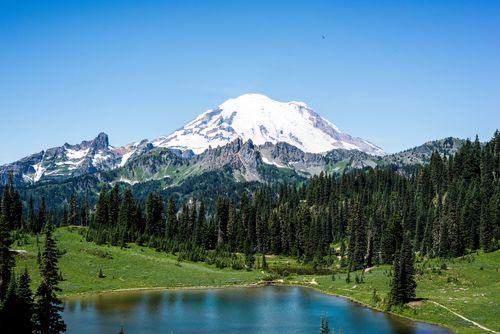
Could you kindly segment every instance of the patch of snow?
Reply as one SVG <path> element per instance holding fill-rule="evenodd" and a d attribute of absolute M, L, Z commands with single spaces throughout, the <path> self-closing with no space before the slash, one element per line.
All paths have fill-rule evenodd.
<path fill-rule="evenodd" d="M 122 158 L 119 164 L 119 167 L 123 167 L 131 156 L 132 155 L 136 152 L 132 150 L 132 151 L 129 152 L 124 154 L 122 157 Z"/>
<path fill-rule="evenodd" d="M 68 159 L 73 160 L 80 159 L 86 156 L 89 152 L 89 148 L 82 150 L 73 150 L 68 148 L 67 150 L 66 148 L 66 156 Z"/>
<path fill-rule="evenodd" d="M 33 181 L 36 182 L 38 182 L 44 174 L 46 170 L 45 168 L 41 166 L 41 162 L 33 166 L 34 170 L 35 168 L 35 173 L 33 177 Z"/>
<path fill-rule="evenodd" d="M 92 160 L 92 163 L 94 166 L 105 161 L 109 159 L 109 157 L 108 155 L 104 155 L 100 150 L 97 154 L 95 154 Z"/>
<path fill-rule="evenodd" d="M 64 165 L 74 165 L 76 166 L 81 164 L 85 159 L 82 159 L 78 161 L 68 161 L 56 162 L 55 164 L 59 166 Z"/>
<path fill-rule="evenodd" d="M 49 171 L 45 172 L 45 175 L 52 175 L 58 176 L 62 176 L 66 175 L 58 170 L 51 170 L 53 171 Z"/>
<path fill-rule="evenodd" d="M 262 161 L 267 164 L 269 165 L 273 165 L 280 168 L 288 168 L 287 166 L 283 165 L 280 164 L 274 161 L 271 161 L 266 158 L 267 157 L 261 156 Z"/>
<path fill-rule="evenodd" d="M 122 176 L 118 181 L 119 182 L 128 183 L 126 184 L 133 185 L 138 183 L 138 181 L 135 181 L 123 178 Z"/>

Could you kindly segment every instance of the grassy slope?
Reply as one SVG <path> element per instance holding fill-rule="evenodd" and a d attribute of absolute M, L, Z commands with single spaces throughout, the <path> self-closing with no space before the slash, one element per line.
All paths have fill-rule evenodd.
<path fill-rule="evenodd" d="M 236 271 L 226 269 L 220 270 L 206 264 L 182 262 L 179 267 L 175 256 L 134 245 L 127 249 L 109 246 L 99 246 L 87 242 L 76 232 L 72 232 L 65 228 L 60 228 L 56 233 L 60 249 L 67 250 L 60 260 L 60 267 L 65 279 L 61 284 L 64 295 L 124 289 L 155 287 L 188 287 L 241 285 L 259 282 L 263 274 L 257 270 L 250 272 L 244 270 Z M 440 263 L 431 263 L 424 269 L 425 275 L 419 276 L 417 296 L 437 302 L 468 318 L 494 330 L 500 330 L 500 266 L 500 250 L 494 253 L 474 255 L 465 260 L 456 260 L 447 263 L 448 269 L 437 273 L 428 268 Z M 355 273 L 351 273 L 352 283 L 345 283 L 346 274 L 339 274 L 333 282 L 331 276 L 293 276 L 286 279 L 285 283 L 308 285 L 325 292 L 345 296 L 362 303 L 377 308 L 372 302 L 373 288 L 377 289 L 377 293 L 382 299 L 387 295 L 390 266 L 382 266 L 373 269 L 364 275 L 364 284 L 354 284 Z M 459 333 L 485 333 L 478 328 L 426 300 L 410 308 L 394 311 L 403 316 L 444 325 Z M 39 283 L 39 277 L 36 261 L 36 244 L 33 238 L 28 245 L 13 247 L 19 249 L 24 249 L 29 253 L 18 256 L 17 263 L 18 268 L 28 267 L 32 276 L 34 288 Z M 274 263 L 288 262 L 296 266 L 295 261 L 287 258 L 269 256 L 267 262 L 272 267 Z M 103 270 L 106 278 L 97 278 L 99 269 Z M 102 257 L 95 254 L 107 254 L 112 258 Z M 318 284 L 309 284 L 314 279 Z"/>
<path fill-rule="evenodd" d="M 440 273 L 434 272 L 429 268 L 424 270 L 425 274 L 418 277 L 417 297 L 425 300 L 402 310 L 395 310 L 395 313 L 411 318 L 443 325 L 450 328 L 458 333 L 486 333 L 484 331 L 463 320 L 446 310 L 435 305 L 429 301 L 434 301 L 492 330 L 500 331 L 500 251 L 488 254 L 482 254 L 470 256 L 473 260 L 469 263 L 468 259 L 456 259 L 447 262 L 448 269 L 444 270 Z M 390 266 L 382 266 L 373 269 L 364 275 L 364 284 L 354 284 L 354 273 L 350 275 L 353 283 L 347 284 L 344 273 L 333 282 L 330 276 L 315 278 L 318 283 L 317 288 L 323 291 L 349 297 L 364 304 L 377 308 L 382 305 L 374 305 L 372 301 L 373 289 L 377 288 L 377 295 L 384 299 L 389 290 L 389 276 Z M 435 263 L 435 267 L 439 267 L 439 263 Z"/>
<path fill-rule="evenodd" d="M 182 262 L 180 266 L 176 265 L 177 260 L 175 256 L 132 244 L 129 248 L 125 249 L 109 246 L 98 246 L 92 243 L 85 242 L 83 237 L 76 232 L 70 232 L 65 227 L 56 231 L 59 249 L 66 250 L 66 254 L 61 256 L 59 265 L 65 279 L 60 285 L 63 290 L 63 295 L 134 288 L 159 287 L 219 286 L 230 285 L 234 279 L 243 284 L 257 281 L 260 274 L 256 272 L 221 270 L 205 264 Z M 29 270 L 33 280 L 33 286 L 38 286 L 39 276 L 36 259 L 36 241 L 32 239 L 29 245 L 14 247 L 15 248 L 28 250 L 28 255 L 19 256 L 17 260 L 17 267 L 22 269 L 25 265 Z M 99 268 L 105 273 L 106 278 L 98 278 Z M 111 258 L 95 255 L 99 252 L 103 254 L 109 254 Z M 40 248 L 44 244 L 40 242 Z"/>

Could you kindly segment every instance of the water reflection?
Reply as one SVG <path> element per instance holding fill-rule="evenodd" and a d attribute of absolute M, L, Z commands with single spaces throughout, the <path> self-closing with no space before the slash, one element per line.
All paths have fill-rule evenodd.
<path fill-rule="evenodd" d="M 331 328 L 342 329 L 344 333 L 409 333 L 413 334 L 436 333 L 451 333 L 445 329 L 392 316 L 365 308 L 341 298 L 325 295 L 306 288 L 266 286 L 268 287 L 250 288 L 165 291 L 144 291 L 104 294 L 73 299 L 66 301 L 66 309 L 63 315 L 69 329 L 69 333 L 117 333 L 123 324 L 126 334 L 135 333 L 235 333 L 314 333 L 318 331 L 321 314 L 328 313 Z"/>

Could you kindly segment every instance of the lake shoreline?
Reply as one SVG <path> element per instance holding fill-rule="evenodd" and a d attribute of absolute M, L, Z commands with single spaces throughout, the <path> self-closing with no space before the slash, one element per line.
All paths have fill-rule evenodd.
<path fill-rule="evenodd" d="M 217 289 L 240 288 L 245 288 L 258 287 L 263 285 L 259 283 L 247 283 L 245 284 L 239 284 L 217 285 L 184 286 L 158 287 L 148 287 L 126 288 L 109 290 L 95 291 L 84 292 L 76 293 L 65 295 L 64 294 L 59 297 L 64 300 L 69 300 L 82 297 L 93 296 L 103 294 L 123 293 L 130 292 L 162 291 L 181 291 L 183 290 L 188 291 L 192 290 Z"/>
<path fill-rule="evenodd" d="M 421 320 L 413 318 L 407 316 L 392 312 L 386 311 L 363 302 L 355 299 L 349 296 L 337 294 L 333 292 L 324 290 L 314 285 L 305 285 L 298 283 L 289 284 L 285 283 L 278 283 L 274 285 L 276 285 L 297 287 L 301 287 L 311 289 L 324 294 L 327 295 L 339 298 L 342 298 L 361 306 L 369 309 L 387 314 L 416 322 L 420 322 L 440 327 L 447 329 L 452 333 L 454 333 L 452 329 L 444 324 L 430 321 Z"/>
<path fill-rule="evenodd" d="M 325 295 L 343 299 L 369 309 L 375 311 L 415 322 L 423 323 L 443 328 L 449 330 L 450 333 L 454 333 L 452 329 L 444 324 L 435 322 L 412 318 L 407 316 L 396 313 L 383 310 L 348 296 L 339 294 L 329 291 L 324 290 L 312 283 L 308 284 L 297 282 L 289 282 L 281 281 L 261 281 L 254 283 L 239 284 L 196 286 L 148 287 L 129 288 L 99 291 L 85 292 L 60 296 L 64 301 L 100 295 L 107 295 L 117 293 L 128 293 L 155 291 L 189 291 L 200 290 L 242 288 L 255 288 L 271 286 L 296 287 L 310 289 Z"/>

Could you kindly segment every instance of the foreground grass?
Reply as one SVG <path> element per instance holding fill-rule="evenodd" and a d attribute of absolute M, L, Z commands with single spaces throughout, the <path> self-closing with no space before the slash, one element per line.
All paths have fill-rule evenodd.
<path fill-rule="evenodd" d="M 60 285 L 63 290 L 62 296 L 68 296 L 78 294 L 126 289 L 163 287 L 167 288 L 198 287 L 215 287 L 233 285 L 243 285 L 257 282 L 261 273 L 254 271 L 235 271 L 227 269 L 220 270 L 202 263 L 177 262 L 177 257 L 133 244 L 128 248 L 121 249 L 113 246 L 100 246 L 86 242 L 81 235 L 66 228 L 61 228 L 56 231 L 55 235 L 58 241 L 58 248 L 66 252 L 60 257 L 59 264 L 64 280 Z M 38 285 L 40 279 L 37 262 L 37 247 L 34 237 L 28 245 L 18 246 L 13 248 L 26 250 L 27 254 L 19 255 L 17 259 L 17 269 L 27 267 L 30 272 L 34 287 Z M 104 278 L 98 278 L 99 270 L 103 270 Z M 43 243 L 40 239 L 40 247 L 43 248 Z"/>
<path fill-rule="evenodd" d="M 59 248 L 65 252 L 60 259 L 60 266 L 64 279 L 61 285 L 63 296 L 128 289 L 151 288 L 221 287 L 259 283 L 263 275 L 259 270 L 250 271 L 225 269 L 221 270 L 203 263 L 177 262 L 177 257 L 170 254 L 160 253 L 152 249 L 131 244 L 130 248 L 122 249 L 112 246 L 99 246 L 85 241 L 75 228 L 59 228 L 55 233 Z M 418 276 L 417 297 L 424 299 L 402 309 L 393 310 L 392 312 L 413 319 L 442 325 L 450 328 L 457 333 L 487 333 L 446 310 L 432 303 L 434 301 L 454 311 L 495 331 L 500 331 L 500 251 L 488 254 L 475 254 L 464 258 L 446 262 L 446 269 L 441 269 L 442 262 L 434 262 L 417 264 L 422 270 L 423 274 Z M 355 275 L 361 276 L 361 272 L 351 274 L 352 283 L 346 283 L 346 274 L 337 274 L 334 281 L 331 276 L 292 275 L 284 280 L 282 284 L 291 284 L 308 286 L 324 292 L 347 297 L 353 300 L 377 309 L 383 309 L 383 301 L 389 289 L 390 266 L 381 266 L 364 273 L 364 283 L 355 284 Z M 36 239 L 31 238 L 29 244 L 12 247 L 27 251 L 18 255 L 17 260 L 18 271 L 26 266 L 30 272 L 35 288 L 39 282 Z M 295 260 L 284 257 L 267 256 L 267 261 L 270 267 L 286 264 L 296 267 L 300 266 Z M 373 302 L 373 289 L 376 289 L 380 302 Z M 99 279 L 98 274 L 101 269 L 105 277 Z M 43 248 L 43 243 L 40 239 L 39 246 Z"/>

